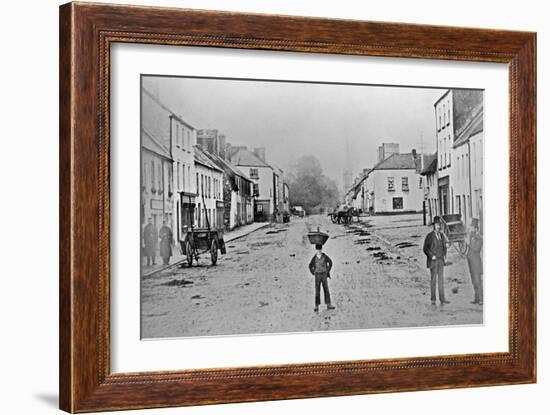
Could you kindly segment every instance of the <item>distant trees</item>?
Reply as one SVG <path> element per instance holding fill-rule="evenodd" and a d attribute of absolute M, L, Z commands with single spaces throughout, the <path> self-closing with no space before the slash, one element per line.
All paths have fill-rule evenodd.
<path fill-rule="evenodd" d="M 325 207 L 333 207 L 338 203 L 339 197 L 339 192 L 335 181 L 324 175 L 319 159 L 312 155 L 307 155 L 301 157 L 296 161 L 291 164 L 288 176 L 289 183 L 290 201 L 291 205 L 300 205 L 309 213 L 317 209 Z"/>

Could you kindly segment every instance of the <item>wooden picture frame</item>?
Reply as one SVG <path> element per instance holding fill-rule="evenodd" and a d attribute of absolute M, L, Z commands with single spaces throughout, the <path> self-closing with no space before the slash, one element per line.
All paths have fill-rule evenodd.
<path fill-rule="evenodd" d="M 71 3 L 60 7 L 60 405 L 61 409 L 70 412 L 83 412 L 328 396 L 526 383 L 536 382 L 536 33 L 267 15 L 97 4 Z M 376 360 L 292 364 L 276 366 L 135 373 L 110 373 L 110 286 L 109 101 L 110 45 L 120 43 L 180 45 L 358 55 L 505 63 L 509 65 L 510 180 L 509 299 L 509 352 Z"/>

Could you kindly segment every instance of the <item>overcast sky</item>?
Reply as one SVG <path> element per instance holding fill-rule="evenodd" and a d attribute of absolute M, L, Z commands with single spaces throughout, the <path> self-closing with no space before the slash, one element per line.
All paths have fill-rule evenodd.
<path fill-rule="evenodd" d="M 251 149 L 255 147 L 266 147 L 266 160 L 285 170 L 291 161 L 310 153 L 319 159 L 325 173 L 341 185 L 344 168 L 348 165 L 355 174 L 376 163 L 378 146 L 383 142 L 399 142 L 401 152 L 410 152 L 414 147 L 419 153 L 423 142 L 424 152 L 433 152 L 435 148 L 435 133 L 434 102 L 444 93 L 444 89 L 302 83 L 190 78 L 143 77 L 144 87 L 159 95 L 162 102 L 198 129 L 218 129 L 232 145 L 246 145 Z"/>

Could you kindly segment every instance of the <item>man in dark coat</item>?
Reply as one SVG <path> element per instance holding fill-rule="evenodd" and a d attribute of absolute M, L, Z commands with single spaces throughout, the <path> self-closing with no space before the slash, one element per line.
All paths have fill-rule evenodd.
<path fill-rule="evenodd" d="M 322 252 L 322 245 L 316 245 L 316 253 L 310 261 L 309 266 L 310 273 L 315 276 L 315 306 L 314 311 L 318 313 L 320 302 L 320 289 L 322 284 L 324 295 L 324 299 L 328 310 L 336 309 L 331 303 L 330 293 L 328 286 L 328 278 L 330 278 L 330 272 L 332 268 L 332 260 L 326 254 Z"/>
<path fill-rule="evenodd" d="M 158 234 L 156 229 L 152 222 L 152 218 L 148 218 L 148 223 L 145 227 L 143 231 L 144 254 L 147 258 L 147 266 L 155 265 L 156 247 L 157 242 L 158 238 Z"/>
<path fill-rule="evenodd" d="M 431 278 L 431 301 L 432 305 L 436 305 L 436 284 L 438 287 L 439 298 L 441 305 L 450 303 L 445 299 L 444 282 L 444 272 L 445 260 L 447 252 L 447 238 L 441 231 L 441 220 L 439 216 L 435 216 L 433 223 L 433 229 L 425 238 L 423 249 L 427 259 L 426 264 L 430 270 Z"/>
<path fill-rule="evenodd" d="M 168 266 L 170 258 L 172 255 L 172 245 L 173 233 L 170 227 L 166 223 L 166 221 L 163 221 L 163 224 L 159 232 L 160 244 L 160 255 L 163 259 L 163 264 Z"/>
<path fill-rule="evenodd" d="M 474 299 L 471 304 L 483 305 L 483 284 L 482 280 L 483 268 L 481 256 L 481 252 L 483 244 L 483 239 L 479 232 L 479 219 L 473 218 L 471 222 L 470 233 L 466 239 L 467 249 L 466 255 L 470 274 L 474 290 Z"/>

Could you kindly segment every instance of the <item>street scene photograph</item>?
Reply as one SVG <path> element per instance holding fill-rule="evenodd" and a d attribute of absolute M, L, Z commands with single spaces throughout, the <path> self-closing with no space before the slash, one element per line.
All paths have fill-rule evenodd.
<path fill-rule="evenodd" d="M 483 249 L 484 91 L 479 89 L 456 89 L 439 86 L 409 86 L 149 75 L 141 75 L 140 249 L 141 339 L 331 331 L 483 325 Z"/>

